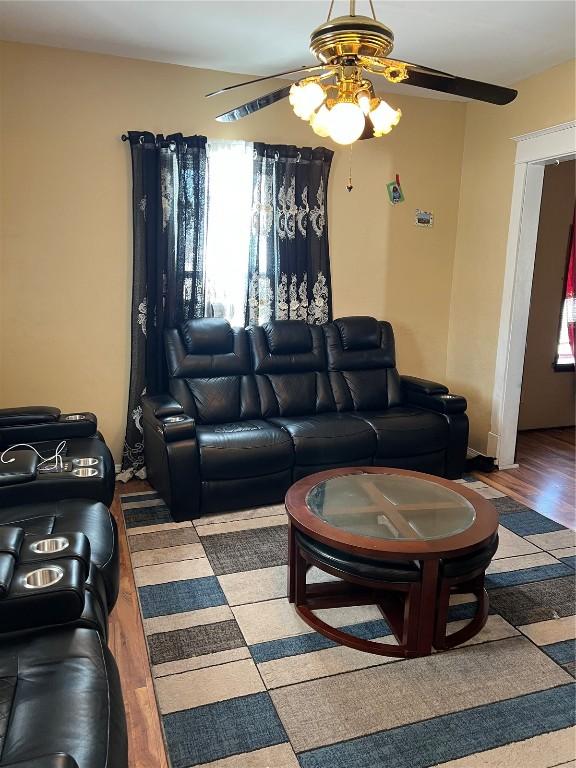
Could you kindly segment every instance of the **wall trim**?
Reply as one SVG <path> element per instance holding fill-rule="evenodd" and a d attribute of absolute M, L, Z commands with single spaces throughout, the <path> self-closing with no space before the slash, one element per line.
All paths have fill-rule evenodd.
<path fill-rule="evenodd" d="M 512 138 L 517 142 L 508 239 L 492 404 L 491 429 L 488 439 L 490 454 L 495 456 L 499 469 L 515 467 L 515 452 L 525 349 L 544 172 L 545 164 L 576 157 L 576 122 L 572 121 Z"/>
<path fill-rule="evenodd" d="M 554 133 L 576 127 L 576 121 L 569 121 L 565 123 L 555 125 L 529 133 L 512 137 L 512 140 L 517 142 L 527 140 L 531 140 Z"/>

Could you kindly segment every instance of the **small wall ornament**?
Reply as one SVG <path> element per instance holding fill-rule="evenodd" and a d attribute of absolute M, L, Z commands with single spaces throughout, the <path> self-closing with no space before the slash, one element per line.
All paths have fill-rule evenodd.
<path fill-rule="evenodd" d="M 393 205 L 404 202 L 405 199 L 402 190 L 400 182 L 399 174 L 396 174 L 395 180 L 390 182 L 386 185 L 390 202 Z"/>
<path fill-rule="evenodd" d="M 432 212 L 425 211 L 420 209 L 416 209 L 414 222 L 416 226 L 424 227 L 428 227 L 428 228 L 433 226 L 434 216 Z"/>

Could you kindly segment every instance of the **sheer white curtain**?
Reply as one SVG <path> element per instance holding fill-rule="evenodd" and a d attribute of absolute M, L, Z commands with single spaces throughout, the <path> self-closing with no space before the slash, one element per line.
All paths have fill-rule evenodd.
<path fill-rule="evenodd" d="M 248 264 L 252 215 L 253 175 L 253 144 L 241 141 L 214 141 L 207 142 L 208 174 L 208 205 L 205 262 L 206 292 L 206 315 L 226 318 L 234 326 L 244 326 Z"/>

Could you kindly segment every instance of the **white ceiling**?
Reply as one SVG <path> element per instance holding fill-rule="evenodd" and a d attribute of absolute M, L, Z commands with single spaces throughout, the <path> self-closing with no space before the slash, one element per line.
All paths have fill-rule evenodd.
<path fill-rule="evenodd" d="M 80 0 L 0 0 L 0 39 L 89 51 L 238 73 L 271 74 L 314 61 L 307 48 L 310 31 L 326 20 L 329 0 Z M 394 56 L 462 76 L 507 85 L 575 57 L 575 2 L 568 0 L 378 0 L 375 4 L 378 18 L 393 29 L 396 41 Z M 347 13 L 348 2 L 336 0 L 333 16 Z M 368 0 L 358 0 L 357 12 L 369 15 Z M 403 86 L 403 91 L 423 95 L 430 93 Z"/>

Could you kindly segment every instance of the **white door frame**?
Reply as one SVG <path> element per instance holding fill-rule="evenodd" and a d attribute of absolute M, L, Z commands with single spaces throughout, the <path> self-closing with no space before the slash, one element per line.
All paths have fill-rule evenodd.
<path fill-rule="evenodd" d="M 570 122 L 512 138 L 517 142 L 513 188 L 498 342 L 491 419 L 491 429 L 488 440 L 488 455 L 495 456 L 499 469 L 512 468 L 514 464 L 520 400 L 533 273 L 545 165 L 552 162 L 570 159 L 576 155 L 576 122 Z"/>

